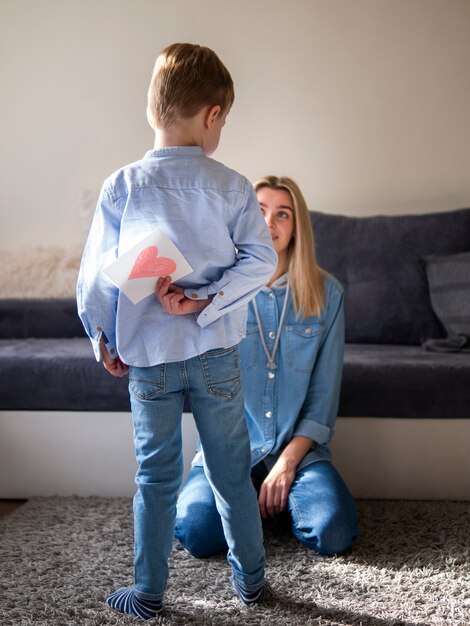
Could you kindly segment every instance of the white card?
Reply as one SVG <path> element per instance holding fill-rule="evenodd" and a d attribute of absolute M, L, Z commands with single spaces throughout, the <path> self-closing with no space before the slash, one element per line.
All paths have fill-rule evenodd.
<path fill-rule="evenodd" d="M 106 276 L 135 304 L 155 291 L 156 283 L 159 277 L 170 275 L 173 283 L 192 272 L 192 268 L 171 240 L 165 235 L 161 229 L 157 228 L 103 270 Z"/>

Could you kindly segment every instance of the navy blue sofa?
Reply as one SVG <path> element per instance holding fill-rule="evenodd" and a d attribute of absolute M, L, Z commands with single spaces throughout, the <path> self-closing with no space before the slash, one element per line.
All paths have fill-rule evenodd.
<path fill-rule="evenodd" d="M 449 255 L 470 251 L 470 208 L 455 211 L 418 215 L 351 217 L 311 212 L 319 264 L 338 278 L 345 288 L 346 345 L 339 415 L 348 417 L 449 418 L 470 418 L 470 352 L 433 352 L 422 348 L 423 340 L 446 337 L 446 332 L 432 307 L 423 259 L 431 255 Z M 6 300 L 0 300 L 0 410 L 130 411 L 126 379 L 114 379 L 95 361 L 89 340 L 85 337 L 73 300 Z M 184 410 L 191 410 L 187 401 Z"/>

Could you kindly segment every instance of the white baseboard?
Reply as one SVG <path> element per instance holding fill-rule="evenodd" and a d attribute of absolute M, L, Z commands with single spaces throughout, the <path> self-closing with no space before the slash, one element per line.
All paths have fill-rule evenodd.
<path fill-rule="evenodd" d="M 136 467 L 133 450 L 131 417 L 129 413 L 20 411 L 0 411 L 0 498 L 27 498 L 33 496 L 74 495 L 131 496 L 134 492 L 134 476 Z M 470 500 L 470 420 L 436 420 L 376 418 L 339 418 L 332 446 L 334 462 L 356 498 Z M 192 414 L 183 414 L 183 452 L 186 474 L 189 469 L 197 436 Z"/>
<path fill-rule="evenodd" d="M 131 413 L 93 412 L 2 411 L 0 415 L 0 498 L 27 498 L 32 496 L 73 495 L 132 496 L 135 491 L 134 479 L 136 468 L 134 452 Z M 183 414 L 183 452 L 186 474 L 193 456 L 197 434 L 191 414 Z"/>
<path fill-rule="evenodd" d="M 390 499 L 449 500 L 470 500 L 470 420 L 466 419 L 338 418 L 336 428 L 336 433 L 332 442 L 333 462 L 344 478 L 356 498 Z"/>

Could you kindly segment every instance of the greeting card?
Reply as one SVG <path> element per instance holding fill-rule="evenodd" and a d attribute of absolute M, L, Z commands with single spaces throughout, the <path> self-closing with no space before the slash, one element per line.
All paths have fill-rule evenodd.
<path fill-rule="evenodd" d="M 154 292 L 158 277 L 170 275 L 173 283 L 192 272 L 192 268 L 175 245 L 164 233 L 161 229 L 157 228 L 103 270 L 106 276 L 135 304 Z"/>

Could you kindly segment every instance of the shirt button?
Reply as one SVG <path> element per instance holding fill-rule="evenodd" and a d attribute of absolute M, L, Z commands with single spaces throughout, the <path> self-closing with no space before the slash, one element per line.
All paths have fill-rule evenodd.
<path fill-rule="evenodd" d="M 265 417 L 270 418 L 272 417 L 272 413 L 271 411 L 268 411 L 265 413 Z"/>
<path fill-rule="evenodd" d="M 98 332 L 102 332 L 102 327 L 100 326 L 98 326 L 97 329 Z"/>
<path fill-rule="evenodd" d="M 191 296 L 193 298 L 197 298 L 198 296 L 198 294 L 196 293 L 192 293 Z"/>
<path fill-rule="evenodd" d="M 268 378 L 275 378 L 273 377 L 277 375 L 273 372 L 268 372 Z"/>
<path fill-rule="evenodd" d="M 220 296 L 224 296 L 224 291 L 219 291 L 218 295 Z"/>
<path fill-rule="evenodd" d="M 308 327 L 305 332 L 307 333 L 305 334 L 310 334 L 312 333 L 312 329 L 309 327 Z"/>
<path fill-rule="evenodd" d="M 272 331 L 268 333 L 270 334 L 268 335 L 270 339 L 274 339 L 276 336 L 275 332 Z"/>

